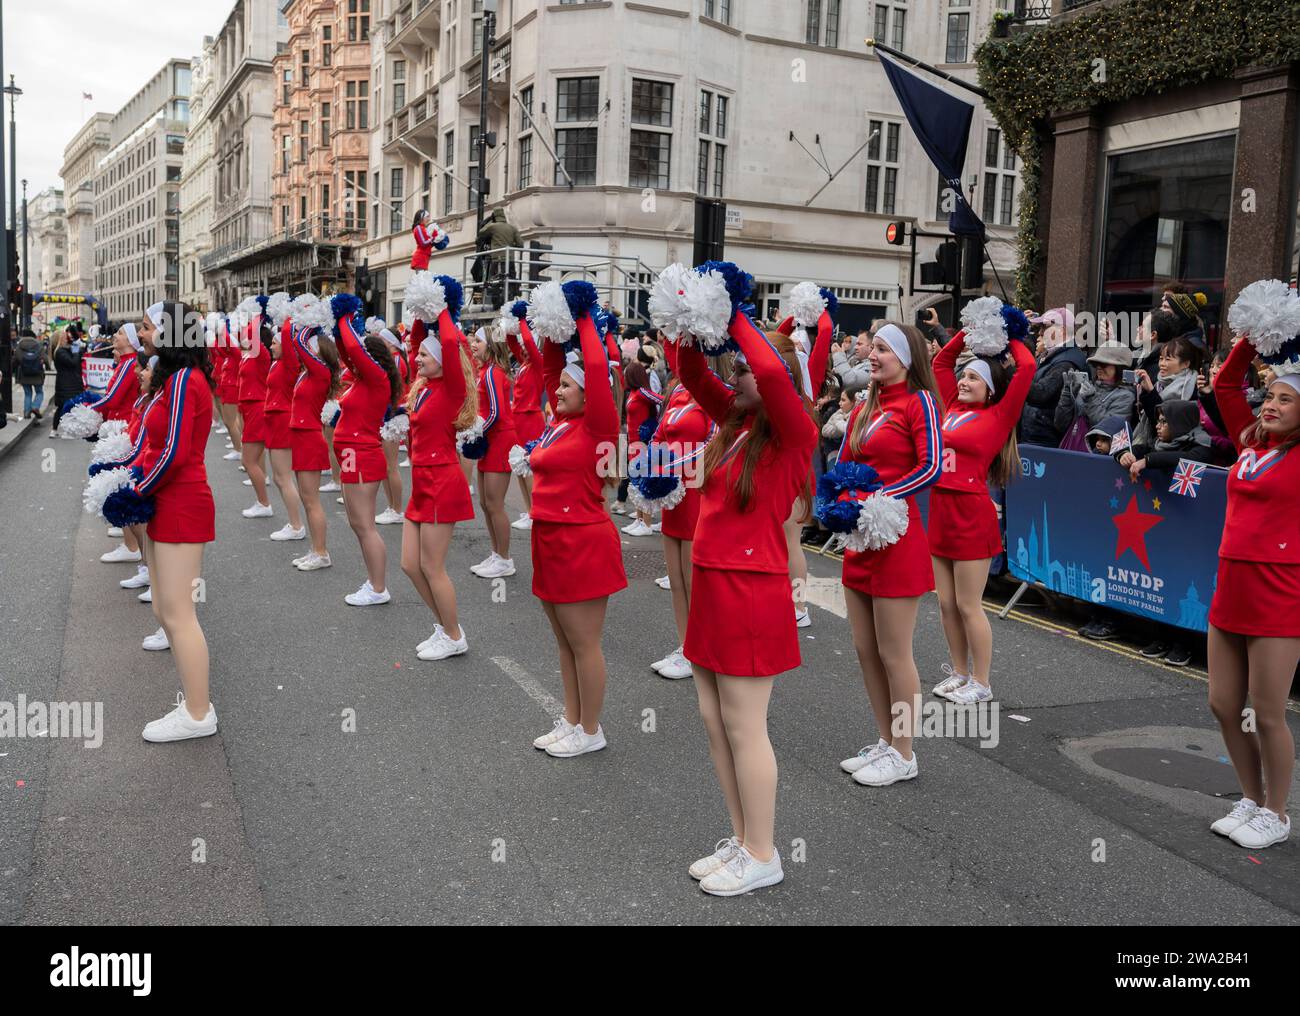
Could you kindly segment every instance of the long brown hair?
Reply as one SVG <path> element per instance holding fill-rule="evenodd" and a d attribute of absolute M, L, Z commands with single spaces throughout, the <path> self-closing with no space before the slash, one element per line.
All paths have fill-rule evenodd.
<path fill-rule="evenodd" d="M 905 373 L 909 392 L 928 391 L 933 398 L 936 406 L 941 404 L 926 341 L 922 333 L 916 327 L 895 322 L 885 322 L 898 328 L 906 335 L 912 362 Z M 871 419 L 880 407 L 879 383 L 873 380 L 869 386 L 865 405 L 859 413 L 849 434 L 849 450 L 855 454 L 860 452 L 864 433 Z"/>
<path fill-rule="evenodd" d="M 478 416 L 478 393 L 473 364 L 468 352 L 463 344 L 457 343 L 458 363 L 463 375 L 465 384 L 465 397 L 455 420 L 455 428 L 462 431 L 471 427 Z M 419 394 L 428 384 L 427 378 L 418 375 L 409 392 L 406 404 L 408 412 L 413 411 Z M 444 371 L 448 368 L 444 365 Z"/>
<path fill-rule="evenodd" d="M 319 357 L 330 370 L 330 382 L 327 392 L 326 399 L 333 399 L 337 397 L 341 384 L 341 364 L 336 345 L 332 339 L 322 334 L 318 338 Z"/>
<path fill-rule="evenodd" d="M 402 389 L 402 380 L 391 349 L 387 343 L 378 336 L 368 334 L 364 336 L 363 343 L 365 349 L 385 371 L 388 377 L 390 388 L 390 407 L 395 408 L 400 404 Z"/>
<path fill-rule="evenodd" d="M 1004 488 L 1021 474 L 1021 467 L 1016 430 L 1013 426 L 1006 441 L 990 465 L 987 477 L 988 484 Z M 988 366 L 993 383 L 993 389 L 987 405 L 991 407 L 1001 401 L 1008 390 L 1010 381 L 1018 368 L 1008 367 L 1006 353 L 1001 357 L 975 356 Z"/>
<path fill-rule="evenodd" d="M 741 511 L 749 510 L 754 494 L 754 477 L 763 454 L 775 435 L 764 406 L 760 403 L 754 412 L 735 489 L 737 503 Z M 734 409 L 721 424 L 705 451 L 702 469 L 706 481 L 721 464 L 723 458 L 739 434 L 749 414 L 745 411 Z M 812 406 L 802 388 L 802 371 L 792 340 L 778 332 L 764 332 L 766 338 L 781 357 L 808 415 L 812 420 Z M 800 497 L 804 514 L 811 503 L 810 481 L 806 479 Z"/>

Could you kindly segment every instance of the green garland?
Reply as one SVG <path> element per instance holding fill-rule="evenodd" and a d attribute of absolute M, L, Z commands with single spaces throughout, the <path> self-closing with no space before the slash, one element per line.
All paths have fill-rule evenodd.
<path fill-rule="evenodd" d="M 989 38 L 975 50 L 980 84 L 989 93 L 988 108 L 1023 161 L 1016 282 L 1017 303 L 1033 307 L 1036 297 L 1034 282 L 1046 256 L 1038 232 L 1042 148 L 1052 113 L 1082 110 L 1231 75 L 1247 66 L 1277 66 L 1300 61 L 1300 5 L 1293 0 L 1131 0 L 1095 9 L 1002 39 Z M 1105 60 L 1103 80 L 1097 80 L 1095 60 Z"/>

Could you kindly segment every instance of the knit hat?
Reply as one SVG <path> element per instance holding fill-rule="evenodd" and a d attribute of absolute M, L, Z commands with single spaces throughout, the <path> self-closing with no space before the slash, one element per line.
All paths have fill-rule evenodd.
<path fill-rule="evenodd" d="M 1116 342 L 1107 342 L 1100 345 L 1087 362 L 1091 364 L 1102 364 L 1115 365 L 1126 369 L 1132 367 L 1132 352 L 1126 345 Z"/>
<path fill-rule="evenodd" d="M 1165 298 L 1170 310 L 1178 321 L 1180 334 L 1184 333 L 1193 328 L 1199 328 L 1201 324 L 1199 316 L 1200 310 L 1206 306 L 1207 302 L 1206 296 L 1200 292 L 1190 294 L 1182 293 L 1168 293 Z"/>

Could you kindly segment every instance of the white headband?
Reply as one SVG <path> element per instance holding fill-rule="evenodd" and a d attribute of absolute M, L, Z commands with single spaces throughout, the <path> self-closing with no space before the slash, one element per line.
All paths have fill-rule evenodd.
<path fill-rule="evenodd" d="M 161 319 L 165 305 L 162 301 L 151 306 L 146 310 L 146 314 L 157 328 L 161 329 L 162 325 Z"/>
<path fill-rule="evenodd" d="M 990 394 L 994 394 L 996 390 L 992 377 L 989 365 L 984 361 L 976 357 L 967 363 L 964 368 L 977 374 L 984 382 L 989 390 Z"/>
<path fill-rule="evenodd" d="M 581 360 L 576 353 L 570 353 L 562 373 L 567 373 L 579 387 L 585 390 L 585 372 L 581 364 Z"/>
<path fill-rule="evenodd" d="M 384 328 L 379 331 L 379 337 L 394 349 L 399 351 L 402 349 L 402 345 L 392 331 L 387 328 Z"/>
<path fill-rule="evenodd" d="M 133 323 L 128 322 L 123 325 L 123 329 L 127 336 L 130 346 L 137 352 L 143 352 L 143 347 L 138 337 L 137 329 Z"/>
<path fill-rule="evenodd" d="M 157 354 L 150 356 L 147 362 L 147 368 L 152 371 L 157 365 L 159 358 Z"/>
<path fill-rule="evenodd" d="M 441 365 L 443 363 L 441 345 L 440 339 L 430 334 L 421 344 L 420 349 L 434 359 Z"/>
<path fill-rule="evenodd" d="M 1275 378 L 1274 383 L 1282 383 L 1287 385 L 1300 394 L 1300 373 L 1288 373 L 1284 374 L 1278 374 Z"/>
<path fill-rule="evenodd" d="M 887 323 L 879 328 L 875 334 L 876 337 L 884 340 L 902 363 L 906 370 L 912 366 L 912 356 L 909 342 L 905 333 L 895 325 Z"/>

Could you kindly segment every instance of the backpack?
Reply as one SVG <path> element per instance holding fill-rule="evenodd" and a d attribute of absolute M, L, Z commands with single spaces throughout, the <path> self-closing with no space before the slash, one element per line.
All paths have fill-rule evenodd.
<path fill-rule="evenodd" d="M 32 345 L 22 348 L 20 362 L 20 373 L 24 376 L 28 376 L 45 373 L 39 346 Z"/>

